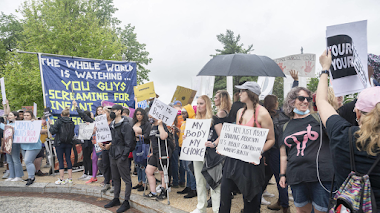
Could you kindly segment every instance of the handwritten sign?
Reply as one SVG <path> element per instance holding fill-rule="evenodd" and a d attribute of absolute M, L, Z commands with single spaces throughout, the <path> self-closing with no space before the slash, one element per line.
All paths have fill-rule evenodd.
<path fill-rule="evenodd" d="M 184 134 L 186 137 L 183 142 L 180 157 L 181 160 L 194 161 L 203 161 L 206 149 L 205 143 L 206 143 L 209 135 L 209 131 L 211 123 L 211 119 L 186 119 L 186 126 Z"/>
<path fill-rule="evenodd" d="M 14 129 L 14 127 L 10 125 L 5 125 L 4 131 L 3 133 L 3 137 L 1 145 L 1 152 L 4 153 L 11 154 L 13 141 Z"/>
<path fill-rule="evenodd" d="M 148 83 L 140 85 L 134 87 L 134 91 L 135 97 L 136 97 L 138 102 L 145 100 L 146 100 L 157 97 L 154 89 L 154 83 L 152 82 L 148 82 Z"/>
<path fill-rule="evenodd" d="M 4 77 L 2 77 L 1 79 L 0 77 L 1 90 L 2 96 L 3 104 L 6 104 L 6 94 L 5 90 Z"/>
<path fill-rule="evenodd" d="M 187 88 L 181 86 L 177 86 L 176 90 L 172 98 L 171 103 L 174 103 L 175 101 L 179 101 L 183 104 L 181 105 L 184 106 L 192 103 L 197 92 L 197 91 Z"/>
<path fill-rule="evenodd" d="M 294 70 L 298 71 L 298 75 L 301 77 L 315 77 L 315 67 L 316 55 L 314 54 L 298 54 L 296 55 L 290 55 L 285 57 L 279 58 L 274 60 L 279 66 L 285 74 L 290 75 L 290 70 Z"/>
<path fill-rule="evenodd" d="M 42 121 L 41 120 L 38 120 L 34 121 L 16 121 L 14 126 L 15 130 L 13 143 L 37 143 L 39 139 L 40 135 Z"/>
<path fill-rule="evenodd" d="M 165 124 L 171 126 L 174 121 L 177 114 L 178 110 L 175 109 L 165 104 L 156 98 L 153 103 L 149 112 L 149 113 L 153 118 L 157 119 L 162 120 Z"/>
<path fill-rule="evenodd" d="M 251 127 L 233 124 L 225 123 L 223 125 L 217 150 L 220 154 L 247 162 L 258 164 L 260 163 L 260 158 L 261 152 L 266 140 L 269 130 L 267 129 Z"/>
<path fill-rule="evenodd" d="M 107 116 L 104 114 L 95 117 L 95 125 L 97 129 L 96 130 L 96 141 L 99 142 L 104 142 L 111 141 L 112 139 L 111 131 L 110 130 L 107 120 Z"/>
<path fill-rule="evenodd" d="M 79 132 L 78 139 L 83 140 L 90 140 L 92 136 L 95 124 L 96 123 L 90 123 L 88 124 L 84 123 L 80 123 L 78 124 L 79 128 Z"/>

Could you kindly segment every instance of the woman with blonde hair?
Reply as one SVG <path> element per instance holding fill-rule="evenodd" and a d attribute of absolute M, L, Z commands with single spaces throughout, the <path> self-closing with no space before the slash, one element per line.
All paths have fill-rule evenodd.
<path fill-rule="evenodd" d="M 231 99 L 227 91 L 225 90 L 220 90 L 218 91 L 217 91 L 214 97 L 214 103 L 218 110 L 216 114 L 216 116 L 224 122 L 224 121 L 228 121 L 228 116 L 231 109 Z"/>
<path fill-rule="evenodd" d="M 202 213 L 206 212 L 207 204 L 207 192 L 206 185 L 208 184 L 211 189 L 212 209 L 214 213 L 219 212 L 221 183 L 222 171 L 224 157 L 216 153 L 216 149 L 222 127 L 221 121 L 213 115 L 212 107 L 210 98 L 205 95 L 198 97 L 197 104 L 197 110 L 195 119 L 212 119 L 212 123 L 210 129 L 208 140 L 205 144 L 206 150 L 204 162 L 200 161 L 193 161 L 194 169 L 194 174 L 196 181 L 197 195 L 198 201 L 197 208 L 191 213 Z"/>
<path fill-rule="evenodd" d="M 333 156 L 332 161 L 335 170 L 335 183 L 339 186 L 346 180 L 351 171 L 350 158 L 350 146 L 352 144 L 356 170 L 356 172 L 367 175 L 372 165 L 376 165 L 369 175 L 372 190 L 376 201 L 377 209 L 380 207 L 380 167 L 379 163 L 380 157 L 379 153 L 380 141 L 380 87 L 371 87 L 364 90 L 359 94 L 357 101 L 355 105 L 356 119 L 359 126 L 353 125 L 337 114 L 335 110 L 328 101 L 328 93 L 327 89 L 328 81 L 328 75 L 332 60 L 330 50 L 327 56 L 326 51 L 319 58 L 323 69 L 318 86 L 317 92 L 317 105 L 321 119 L 327 131 L 330 138 L 330 148 Z M 353 141 L 350 145 L 349 141 Z"/>

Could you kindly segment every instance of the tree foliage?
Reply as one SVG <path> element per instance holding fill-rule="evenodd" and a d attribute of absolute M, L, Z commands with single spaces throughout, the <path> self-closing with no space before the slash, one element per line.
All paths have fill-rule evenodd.
<path fill-rule="evenodd" d="M 318 78 L 311 78 L 310 82 L 307 84 L 307 88 L 312 92 L 316 92 L 318 86 L 319 80 Z"/>
<path fill-rule="evenodd" d="M 37 57 L 33 55 L 10 52 L 14 48 L 25 51 L 47 53 L 108 60 L 121 60 L 124 53 L 127 61 L 137 61 L 137 78 L 140 83 L 148 79 L 149 70 L 145 68 L 152 60 L 145 48 L 145 44 L 139 43 L 133 26 L 129 24 L 123 28 L 118 26 L 121 22 L 113 15 L 117 9 L 113 6 L 113 0 L 32 0 L 24 2 L 21 6 L 20 12 L 23 18 L 19 21 L 12 15 L 7 16 L 3 14 L 0 19 L 0 33 L 0 66 L 3 61 L 2 75 L 6 78 L 7 97 L 13 109 L 17 109 L 23 106 L 32 104 L 36 102 L 39 106 L 43 106 L 43 101 L 40 72 Z"/>

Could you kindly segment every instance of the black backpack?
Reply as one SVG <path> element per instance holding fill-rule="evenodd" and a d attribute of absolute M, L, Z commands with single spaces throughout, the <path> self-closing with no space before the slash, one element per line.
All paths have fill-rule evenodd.
<path fill-rule="evenodd" d="M 284 114 L 284 113 L 280 111 L 277 115 L 272 118 L 273 122 L 275 137 L 275 146 L 272 147 L 278 147 L 280 138 L 283 132 L 283 128 L 284 124 L 288 122 L 290 119 L 289 117 Z"/>
<path fill-rule="evenodd" d="M 73 142 L 74 134 L 74 130 L 75 126 L 73 122 L 72 121 L 70 122 L 61 122 L 61 124 L 59 134 L 59 141 L 62 143 L 71 144 Z"/>

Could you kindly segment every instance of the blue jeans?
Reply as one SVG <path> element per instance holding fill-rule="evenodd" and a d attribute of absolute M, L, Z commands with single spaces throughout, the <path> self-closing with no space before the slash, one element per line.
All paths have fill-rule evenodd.
<path fill-rule="evenodd" d="M 10 174 L 9 178 L 13 178 L 17 177 L 21 178 L 23 175 L 23 169 L 21 164 L 20 155 L 20 151 L 21 147 L 20 144 L 15 144 L 15 142 L 12 146 L 11 155 L 7 154 L 6 153 L 7 158 L 7 162 L 9 166 L 9 170 Z"/>
<path fill-rule="evenodd" d="M 74 145 L 70 144 L 61 143 L 59 146 L 55 147 L 59 164 L 59 170 L 64 169 L 63 155 L 65 155 L 67 165 L 67 169 L 72 169 L 71 156 L 71 151 Z"/>
<path fill-rule="evenodd" d="M 323 188 L 318 181 L 317 182 L 299 183 L 300 184 L 291 185 L 292 192 L 294 200 L 294 205 L 297 207 L 302 207 L 311 202 L 315 209 L 319 211 L 325 212 L 329 209 L 328 208 L 330 193 L 323 189 Z M 331 189 L 331 182 L 322 182 L 323 186 L 327 189 Z"/>
<path fill-rule="evenodd" d="M 191 162 L 192 161 L 185 161 L 181 160 L 182 166 L 187 173 L 187 180 L 186 187 L 190 188 L 192 190 L 196 190 L 196 182 L 195 177 L 191 171 L 188 166 Z"/>
<path fill-rule="evenodd" d="M 178 146 L 177 145 L 173 152 L 171 160 L 171 169 L 173 180 L 173 186 L 178 186 L 180 182 L 181 183 L 185 183 L 185 171 L 183 168 L 179 167 L 179 161 L 180 147 Z M 178 173 L 180 176 L 179 180 L 178 178 Z"/>
<path fill-rule="evenodd" d="M 139 184 L 141 182 L 145 184 L 146 182 L 146 177 L 145 168 L 147 167 L 141 164 L 136 164 L 135 167 L 137 171 L 138 179 Z"/>
<path fill-rule="evenodd" d="M 36 158 L 41 149 L 35 149 L 33 150 L 26 150 L 24 155 L 26 167 L 28 175 L 28 179 L 29 178 L 33 179 L 35 176 L 35 168 L 34 161 Z"/>

